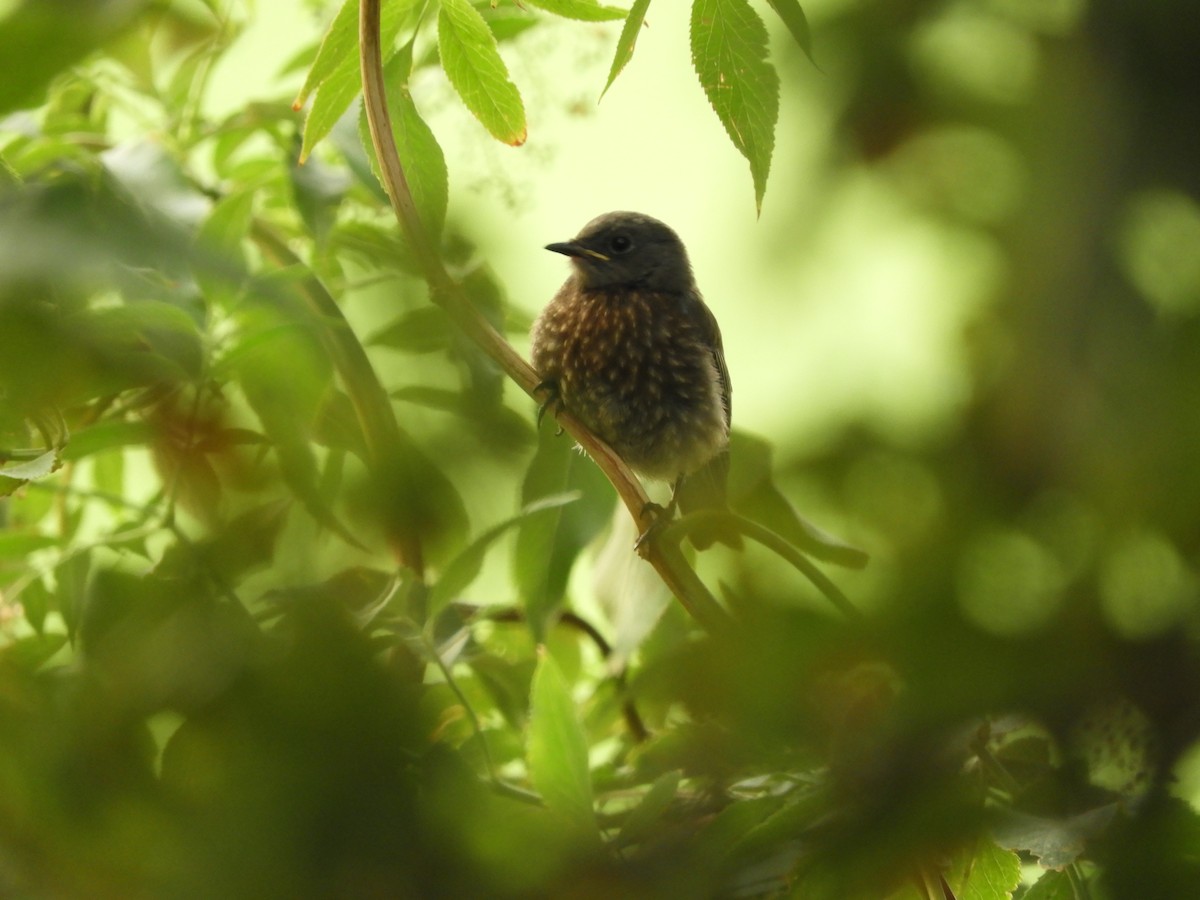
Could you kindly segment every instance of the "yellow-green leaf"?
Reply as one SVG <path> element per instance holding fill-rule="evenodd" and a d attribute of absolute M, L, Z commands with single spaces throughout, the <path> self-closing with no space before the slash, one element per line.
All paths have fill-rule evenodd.
<path fill-rule="evenodd" d="M 632 57 L 650 2 L 650 0 L 635 0 L 627 16 L 618 41 L 612 64 L 605 87 L 601 94 L 603 96 Z"/>
<path fill-rule="evenodd" d="M 530 716 L 527 749 L 527 760 L 531 780 L 549 809 L 561 815 L 581 838 L 599 840 L 599 835 L 593 808 L 593 794 L 588 763 L 588 745 L 565 677 L 553 658 L 542 648 L 531 688 Z"/>
<path fill-rule="evenodd" d="M 496 40 L 480 13 L 466 0 L 442 0 L 438 18 L 438 38 L 442 64 L 451 83 L 468 109 L 496 139 L 514 146 L 524 143 L 527 134 L 525 112 L 521 98 L 498 51 Z"/>
<path fill-rule="evenodd" d="M 757 207 L 760 211 L 771 160 L 779 103 L 779 78 L 767 58 L 768 35 L 765 25 L 745 0 L 694 0 L 691 21 L 691 46 L 694 66 L 704 90 L 734 145 L 749 162 L 755 189 Z"/>

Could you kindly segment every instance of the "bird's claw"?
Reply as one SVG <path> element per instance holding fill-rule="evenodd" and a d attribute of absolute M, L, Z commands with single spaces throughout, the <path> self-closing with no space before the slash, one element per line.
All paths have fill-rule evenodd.
<path fill-rule="evenodd" d="M 553 406 L 553 413 L 555 417 L 563 410 L 563 404 L 556 381 L 550 380 L 544 380 L 535 386 L 533 390 L 535 394 L 539 392 L 545 392 L 546 398 L 539 407 L 536 421 L 539 428 L 548 409 Z M 563 430 L 560 426 L 556 432 L 556 436 L 563 434 Z"/>
<path fill-rule="evenodd" d="M 652 519 L 635 541 L 634 550 L 640 553 L 644 545 L 661 531 L 674 516 L 677 507 L 673 496 L 671 501 L 666 508 L 650 500 L 643 505 L 640 515 L 640 520 L 645 521 L 648 517 Z"/>

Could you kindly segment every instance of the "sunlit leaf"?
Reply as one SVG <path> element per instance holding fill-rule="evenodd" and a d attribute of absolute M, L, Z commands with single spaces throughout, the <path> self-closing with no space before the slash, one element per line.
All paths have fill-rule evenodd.
<path fill-rule="evenodd" d="M 303 86 L 293 105 L 296 110 L 300 109 L 313 91 L 317 93 L 306 118 L 300 160 L 303 164 L 317 144 L 327 135 L 361 91 L 360 61 L 358 52 L 360 0 L 345 0 L 327 31 Z M 416 0 L 390 0 L 381 4 L 380 19 L 380 44 L 385 62 L 390 58 L 396 38 L 416 4 Z"/>
<path fill-rule="evenodd" d="M 514 146 L 524 143 L 527 134 L 525 112 L 519 92 L 509 77 L 508 70 L 498 52 L 496 41 L 480 13 L 465 0 L 441 0 L 438 20 L 438 35 L 442 64 L 450 81 L 469 110 L 496 139 Z"/>
<path fill-rule="evenodd" d="M 734 145 L 749 162 L 756 195 L 756 205 L 760 212 L 774 146 L 774 132 L 779 110 L 779 79 L 772 65 L 767 61 L 768 35 L 765 25 L 746 0 L 694 0 L 691 18 L 691 44 L 693 64 L 706 94 Z"/>
<path fill-rule="evenodd" d="M 0 466 L 0 475 L 6 478 L 27 481 L 43 478 L 55 471 L 61 464 L 58 451 L 53 449 L 47 451 L 32 459 L 21 462 L 14 462 Z"/>
<path fill-rule="evenodd" d="M 593 808 L 593 793 L 589 768 L 587 740 L 579 721 L 570 688 L 553 657 L 542 649 L 531 689 L 527 753 L 530 778 L 548 808 L 561 815 L 572 830 L 598 840 L 597 825 Z"/>
<path fill-rule="evenodd" d="M 601 95 L 601 98 L 612 85 L 617 77 L 632 58 L 637 41 L 644 23 L 644 18 L 650 4 L 651 0 L 635 0 L 627 16 L 617 43 L 616 49 L 607 80 Z"/>
<path fill-rule="evenodd" d="M 385 70 L 389 116 L 398 156 L 403 167 L 417 210 L 428 233 L 436 239 L 441 233 L 444 225 L 448 200 L 448 172 L 443 152 L 434 134 L 417 110 L 407 85 L 407 66 L 389 64 Z M 383 183 L 364 111 L 359 118 L 359 134 L 376 178 Z"/>
<path fill-rule="evenodd" d="M 595 0 L 526 0 L 527 4 L 563 17 L 583 21 L 611 21 L 625 18 L 627 14 L 626 10 L 601 4 Z"/>

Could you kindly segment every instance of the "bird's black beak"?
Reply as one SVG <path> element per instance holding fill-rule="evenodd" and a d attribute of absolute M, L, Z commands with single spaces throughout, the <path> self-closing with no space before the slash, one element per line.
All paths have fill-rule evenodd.
<path fill-rule="evenodd" d="M 609 257 L 574 242 L 560 242 L 546 245 L 545 249 L 577 259 L 593 259 L 605 262 L 610 261 Z"/>

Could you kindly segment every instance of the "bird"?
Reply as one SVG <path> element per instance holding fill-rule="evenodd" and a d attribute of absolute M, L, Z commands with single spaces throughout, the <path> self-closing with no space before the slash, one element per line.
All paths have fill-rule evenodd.
<path fill-rule="evenodd" d="M 718 322 L 699 292 L 684 244 L 672 229 L 657 219 L 638 212 L 614 211 L 592 218 L 572 240 L 547 245 L 545 249 L 569 257 L 573 271 L 536 319 L 531 332 L 531 356 L 545 400 L 541 411 L 565 408 L 616 451 L 636 473 L 648 479 L 668 482 L 674 487 L 666 515 L 706 508 L 726 508 L 725 489 L 728 471 L 732 389 Z M 735 547 L 741 545 L 736 530 L 708 523 L 689 532 L 690 541 L 701 550 L 718 540 Z"/>

